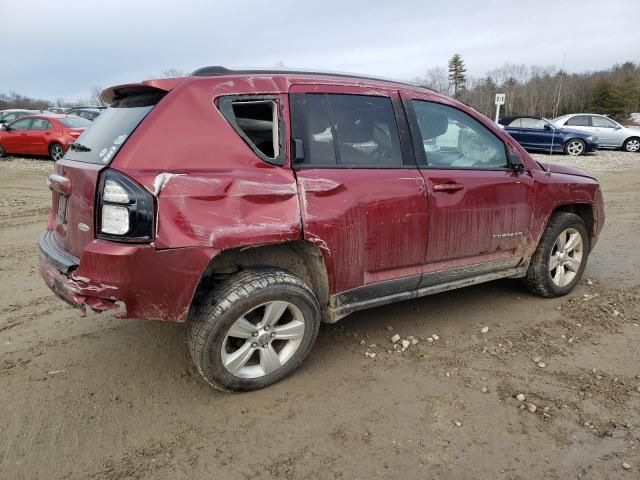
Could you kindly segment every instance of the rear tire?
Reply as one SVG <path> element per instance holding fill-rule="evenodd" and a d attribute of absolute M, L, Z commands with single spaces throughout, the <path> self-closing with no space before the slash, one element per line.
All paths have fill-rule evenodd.
<path fill-rule="evenodd" d="M 222 284 L 197 308 L 189 327 L 189 349 L 196 368 L 205 380 L 215 388 L 225 391 L 250 391 L 265 387 L 281 380 L 290 374 L 299 366 L 310 351 L 319 331 L 320 319 L 320 309 L 315 295 L 301 279 L 283 270 L 266 268 L 248 270 L 238 273 Z"/>
<path fill-rule="evenodd" d="M 640 138 L 634 137 L 633 137 L 626 140 L 625 141 L 623 145 L 623 150 L 627 152 L 636 152 L 640 151 Z"/>
<path fill-rule="evenodd" d="M 49 147 L 49 152 L 50 156 L 53 161 L 56 161 L 60 159 L 64 156 L 64 150 L 61 144 L 54 142 Z"/>
<path fill-rule="evenodd" d="M 556 297 L 568 294 L 580 280 L 587 262 L 590 245 L 589 237 L 585 223 L 580 217 L 572 213 L 560 212 L 552 216 L 543 234 L 529 265 L 524 281 L 525 286 L 531 293 L 545 297 Z"/>
<path fill-rule="evenodd" d="M 0 158 L 3 158 L 4 157 L 6 152 L 5 151 L 4 147 L 1 144 L 0 146 Z"/>
<path fill-rule="evenodd" d="M 564 153 L 573 156 L 579 156 L 585 153 L 586 147 L 585 143 L 579 139 L 571 139 L 566 142 L 564 146 Z"/>

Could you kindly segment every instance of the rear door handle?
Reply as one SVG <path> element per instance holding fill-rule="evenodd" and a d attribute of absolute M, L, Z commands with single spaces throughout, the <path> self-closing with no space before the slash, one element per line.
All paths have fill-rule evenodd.
<path fill-rule="evenodd" d="M 437 192 L 453 192 L 458 191 L 464 189 L 464 185 L 455 183 L 447 183 L 443 184 L 440 184 L 434 185 L 433 190 Z"/>

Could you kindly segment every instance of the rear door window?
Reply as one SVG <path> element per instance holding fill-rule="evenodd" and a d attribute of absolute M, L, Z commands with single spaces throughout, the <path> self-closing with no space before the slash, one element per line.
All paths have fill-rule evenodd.
<path fill-rule="evenodd" d="M 306 132 L 304 160 L 298 164 L 325 166 L 377 168 L 403 167 L 403 159 L 398 128 L 391 100 L 387 97 L 349 94 L 313 94 L 304 95 Z"/>
<path fill-rule="evenodd" d="M 32 124 L 31 129 L 36 130 L 46 130 L 52 128 L 51 124 L 48 120 L 44 119 L 38 118 L 34 119 Z"/>
<path fill-rule="evenodd" d="M 567 120 L 566 125 L 569 126 L 590 126 L 590 123 L 589 116 L 583 115 L 578 115 L 580 116 L 571 117 L 571 118 Z"/>
<path fill-rule="evenodd" d="M 75 143 L 87 148 L 69 149 L 64 157 L 68 159 L 77 161 L 108 165 L 132 133 L 163 96 L 165 92 L 157 93 L 153 92 L 125 97 L 115 102 L 92 122 L 82 118 L 71 116 L 63 118 L 59 121 L 72 128 L 87 128 Z"/>

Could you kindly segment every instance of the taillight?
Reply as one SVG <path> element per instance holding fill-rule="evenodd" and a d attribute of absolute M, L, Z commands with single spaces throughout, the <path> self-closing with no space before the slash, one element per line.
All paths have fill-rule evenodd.
<path fill-rule="evenodd" d="M 101 178 L 98 193 L 96 216 L 96 230 L 98 238 L 123 242 L 143 243 L 152 241 L 154 237 L 154 197 L 145 189 L 137 183 L 120 172 L 113 170 L 106 170 Z"/>
<path fill-rule="evenodd" d="M 71 137 L 78 138 L 81 134 L 81 132 L 69 131 L 68 133 Z"/>

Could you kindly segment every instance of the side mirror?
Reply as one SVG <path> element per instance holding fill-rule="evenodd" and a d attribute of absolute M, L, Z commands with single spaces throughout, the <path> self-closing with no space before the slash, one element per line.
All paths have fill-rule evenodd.
<path fill-rule="evenodd" d="M 619 125 L 617 125 L 613 128 L 616 130 L 620 130 L 623 128 Z"/>
<path fill-rule="evenodd" d="M 548 124 L 544 124 L 544 130 L 551 130 L 551 126 Z"/>
<path fill-rule="evenodd" d="M 11 128 L 7 125 L 3 123 L 4 124 L 0 124 L 0 129 L 5 131 L 9 131 L 10 129 Z"/>
<path fill-rule="evenodd" d="M 521 157 L 518 152 L 510 148 L 509 151 L 510 162 L 513 169 L 516 174 L 519 175 L 523 174 L 526 170 L 525 165 Z"/>

